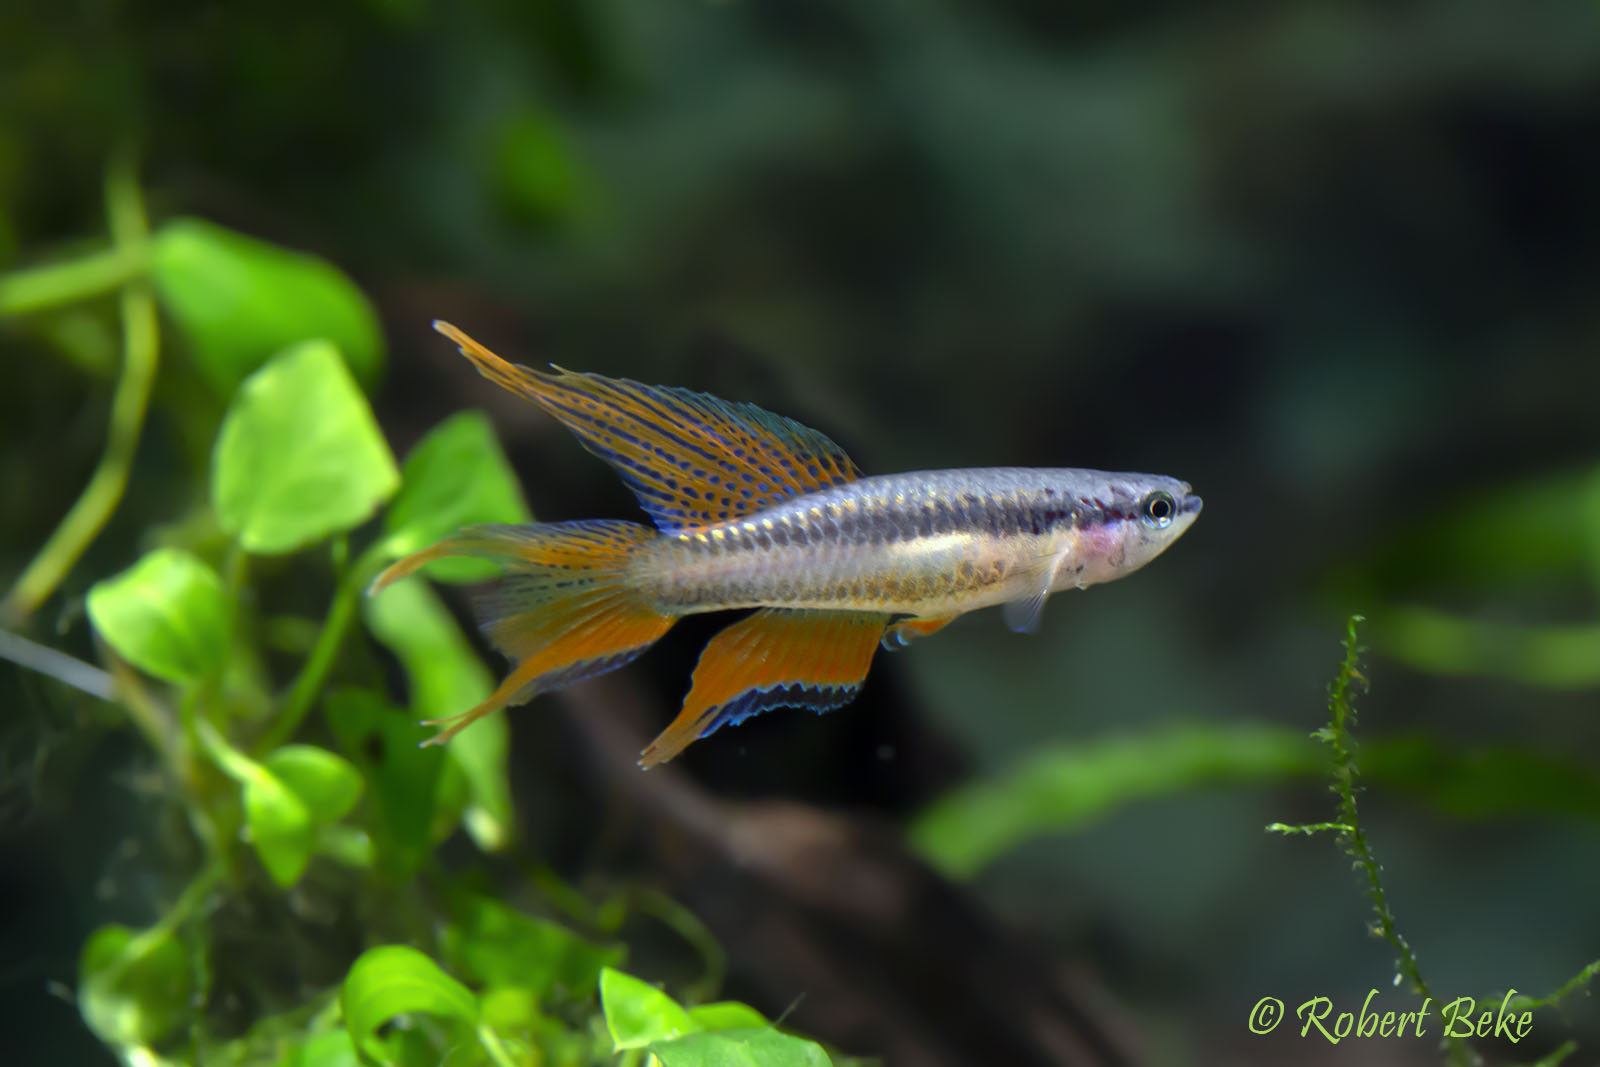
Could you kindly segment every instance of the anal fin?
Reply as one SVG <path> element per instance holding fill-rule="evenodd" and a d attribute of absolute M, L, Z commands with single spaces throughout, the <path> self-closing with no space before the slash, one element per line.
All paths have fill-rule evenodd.
<path fill-rule="evenodd" d="M 640 766 L 650 767 L 670 760 L 696 740 L 723 726 L 777 707 L 808 707 L 820 712 L 843 705 L 854 698 L 868 670 L 889 617 L 885 614 L 766 608 L 720 631 L 706 647 L 693 674 L 690 691 L 677 718 L 641 753 Z"/>

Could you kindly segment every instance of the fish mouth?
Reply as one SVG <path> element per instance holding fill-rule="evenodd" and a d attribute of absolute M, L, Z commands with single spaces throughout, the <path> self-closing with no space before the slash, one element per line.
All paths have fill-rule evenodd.
<path fill-rule="evenodd" d="M 1186 515 L 1196 515 L 1201 511 L 1203 504 L 1202 498 L 1191 493 L 1186 495 L 1181 505 L 1180 513 Z"/>

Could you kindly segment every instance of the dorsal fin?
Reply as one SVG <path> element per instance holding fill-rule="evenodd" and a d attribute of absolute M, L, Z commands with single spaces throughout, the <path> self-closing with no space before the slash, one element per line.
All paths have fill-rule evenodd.
<path fill-rule="evenodd" d="M 857 479 L 861 473 L 839 447 L 820 432 L 751 404 L 730 402 L 702 393 L 559 369 L 549 373 L 510 364 L 446 322 L 434 322 L 435 329 L 455 342 L 486 378 L 534 402 L 578 436 L 585 448 L 615 468 L 659 529 L 678 530 L 734 520 L 779 501 Z"/>

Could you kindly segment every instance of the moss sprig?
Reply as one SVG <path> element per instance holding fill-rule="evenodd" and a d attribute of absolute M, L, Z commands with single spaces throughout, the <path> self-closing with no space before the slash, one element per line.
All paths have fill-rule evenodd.
<path fill-rule="evenodd" d="M 1381 872 L 1360 819 L 1357 799 L 1359 770 L 1356 761 L 1357 746 L 1353 733 L 1356 717 L 1355 698 L 1368 684 L 1359 659 L 1365 650 L 1359 643 L 1358 628 L 1365 618 L 1358 614 L 1348 617 L 1341 664 L 1328 690 L 1329 723 L 1310 735 L 1332 748 L 1331 789 L 1337 799 L 1334 821 L 1305 824 L 1272 823 L 1265 828 L 1268 832 L 1309 835 L 1332 831 L 1366 885 L 1364 891 L 1375 916 L 1368 929 L 1388 943 L 1396 954 L 1396 984 L 1404 981 L 1414 993 L 1430 1000 L 1436 998 L 1422 973 L 1415 954 L 1406 938 L 1401 934 L 1384 889 Z M 1451 1063 L 1478 1063 L 1478 1058 L 1460 1038 L 1445 1037 Z"/>

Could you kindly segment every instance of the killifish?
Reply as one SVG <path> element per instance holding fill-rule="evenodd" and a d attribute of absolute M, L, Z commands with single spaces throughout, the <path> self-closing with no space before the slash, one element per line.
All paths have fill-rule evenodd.
<path fill-rule="evenodd" d="M 1139 569 L 1170 546 L 1196 519 L 1203 503 L 1186 482 L 1162 476 L 1077 469 L 986 468 L 865 476 L 834 442 L 813 429 L 747 403 L 554 367 L 547 372 L 510 364 L 446 322 L 435 323 L 487 379 L 537 404 L 619 474 L 655 525 L 603 520 L 472 526 L 394 563 L 373 582 L 373 592 L 443 556 L 473 556 L 496 561 L 504 572 L 475 605 L 484 633 L 515 665 L 490 697 L 460 714 L 428 724 L 445 727 L 432 741 L 441 742 L 488 713 L 614 669 L 637 657 L 684 615 L 735 609 L 757 609 L 713 636 L 698 661 L 681 712 L 640 755 L 645 768 L 664 762 L 719 728 L 777 707 L 838 708 L 856 695 L 879 648 L 897 649 L 972 610 L 1001 604 L 1010 627 L 1033 631 L 1050 593 L 1110 581 Z"/>

